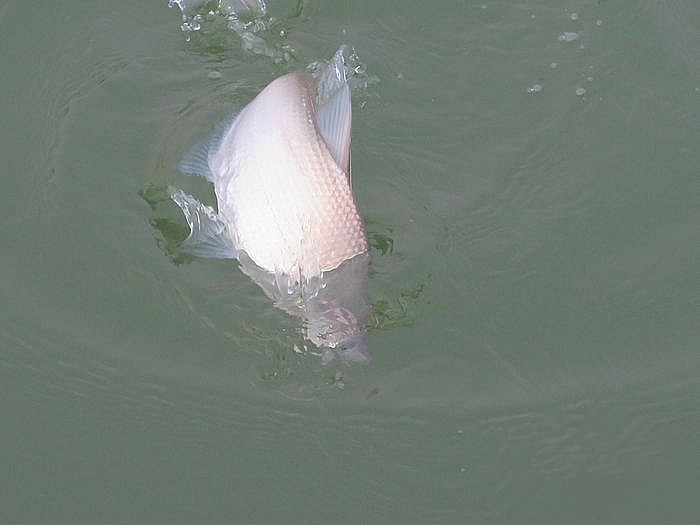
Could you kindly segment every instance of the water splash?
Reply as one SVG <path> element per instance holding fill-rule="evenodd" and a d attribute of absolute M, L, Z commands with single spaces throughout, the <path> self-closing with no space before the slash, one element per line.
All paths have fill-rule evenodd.
<path fill-rule="evenodd" d="M 273 44 L 269 42 L 280 38 L 286 39 L 287 32 L 285 28 L 280 28 L 278 19 L 268 15 L 266 2 L 261 0 L 169 0 L 168 4 L 169 8 L 177 7 L 181 12 L 182 20 L 180 27 L 185 35 L 186 41 L 190 41 L 193 34 L 200 33 L 207 24 L 218 19 L 225 19 L 227 28 L 238 36 L 242 46 L 245 50 L 255 54 L 267 56 L 277 63 L 289 62 L 294 54 L 294 50 L 285 42 Z"/>
<path fill-rule="evenodd" d="M 342 46 L 344 60 L 345 72 L 345 77 L 350 88 L 353 93 L 364 92 L 370 87 L 379 83 L 379 77 L 368 73 L 366 67 L 361 60 L 355 49 L 349 46 Z M 326 69 L 328 62 L 322 61 L 313 61 L 307 65 L 306 69 L 314 78 L 318 78 Z"/>

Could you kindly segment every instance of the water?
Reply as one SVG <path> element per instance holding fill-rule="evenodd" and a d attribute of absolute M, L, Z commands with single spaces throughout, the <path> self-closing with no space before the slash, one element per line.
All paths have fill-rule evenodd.
<path fill-rule="evenodd" d="M 395 3 L 269 0 L 267 16 L 248 26 L 204 14 L 199 31 L 181 32 L 181 13 L 162 2 L 53 2 L 50 6 L 7 0 L 0 5 L 0 47 L 3 189 L 0 195 L 0 375 L 3 428 L 1 435 L 0 516 L 2 523 L 442 523 L 553 522 L 690 523 L 700 515 L 700 353 L 700 187 L 697 139 L 700 134 L 700 4 L 691 0 L 532 2 Z M 168 184 L 207 194 L 206 181 L 188 180 L 174 169 L 181 156 L 236 106 L 247 103 L 271 78 L 328 58 L 342 41 L 354 45 L 371 81 L 356 93 L 353 135 L 354 185 L 374 248 L 370 278 L 372 362 L 362 367 L 327 363 L 302 338 L 298 320 L 275 308 L 261 290 L 230 261 L 182 258 L 174 248 L 185 224 L 161 197 Z"/>

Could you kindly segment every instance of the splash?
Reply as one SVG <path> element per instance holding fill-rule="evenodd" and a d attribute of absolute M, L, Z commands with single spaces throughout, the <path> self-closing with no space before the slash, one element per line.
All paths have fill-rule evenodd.
<path fill-rule="evenodd" d="M 224 18 L 227 28 L 239 38 L 243 48 L 252 53 L 269 57 L 277 63 L 288 62 L 293 58 L 294 50 L 286 43 L 271 44 L 275 33 L 280 37 L 285 38 L 287 32 L 283 29 L 279 29 L 279 21 L 275 18 L 268 15 L 266 2 L 262 0 L 169 0 L 168 7 L 176 7 L 181 11 L 182 21 L 180 27 L 185 34 L 186 41 L 190 41 L 193 35 L 203 30 L 207 24 Z"/>
<path fill-rule="evenodd" d="M 343 55 L 344 69 L 344 76 L 354 96 L 359 96 L 360 102 L 360 107 L 364 106 L 363 95 L 367 94 L 369 88 L 379 83 L 379 77 L 368 73 L 366 67 L 360 58 L 354 47 L 344 45 L 337 51 Z M 318 79 L 326 69 L 330 62 L 320 61 L 313 61 L 307 65 L 306 69 L 314 78 Z"/>

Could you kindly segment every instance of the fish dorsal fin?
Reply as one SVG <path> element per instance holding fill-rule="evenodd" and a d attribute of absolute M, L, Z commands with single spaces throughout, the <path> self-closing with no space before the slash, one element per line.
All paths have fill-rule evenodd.
<path fill-rule="evenodd" d="M 341 45 L 318 80 L 316 102 L 316 117 L 318 129 L 323 137 L 329 150 L 339 167 L 349 175 L 350 145 L 350 139 L 352 115 L 350 89 L 347 82 L 346 61 L 345 56 L 349 48 Z"/>
<path fill-rule="evenodd" d="M 213 183 L 215 179 L 210 167 L 210 159 L 212 155 L 216 153 L 224 137 L 235 120 L 236 116 L 235 114 L 216 126 L 211 136 L 207 139 L 195 145 L 183 158 L 178 165 L 178 168 L 182 173 L 201 176 Z"/>

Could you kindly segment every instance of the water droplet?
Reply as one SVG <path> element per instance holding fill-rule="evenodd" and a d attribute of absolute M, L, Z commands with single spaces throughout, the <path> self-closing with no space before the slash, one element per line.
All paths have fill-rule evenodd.
<path fill-rule="evenodd" d="M 539 84 L 533 84 L 533 85 L 527 88 L 527 92 L 530 94 L 538 93 L 542 91 L 543 90 L 543 86 Z"/>
<path fill-rule="evenodd" d="M 550 64 L 550 68 L 554 69 L 558 67 L 559 65 L 559 63 L 557 62 L 551 62 Z"/>
<path fill-rule="evenodd" d="M 587 89 L 580 87 L 575 90 L 576 97 L 577 96 L 581 96 L 585 95 Z"/>
<path fill-rule="evenodd" d="M 575 32 L 564 32 L 558 36 L 558 40 L 564 42 L 572 42 L 578 39 L 579 38 L 579 34 Z"/>
<path fill-rule="evenodd" d="M 570 19 L 573 21 L 574 21 L 578 20 L 579 16 L 577 13 L 573 13 L 570 15 Z"/>
<path fill-rule="evenodd" d="M 214 80 L 222 78 L 222 73 L 218 71 L 214 70 L 208 73 L 208 78 Z"/>

